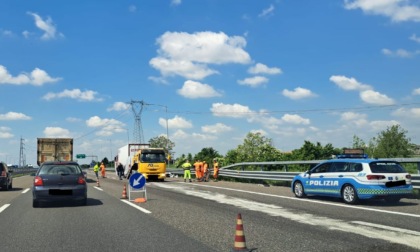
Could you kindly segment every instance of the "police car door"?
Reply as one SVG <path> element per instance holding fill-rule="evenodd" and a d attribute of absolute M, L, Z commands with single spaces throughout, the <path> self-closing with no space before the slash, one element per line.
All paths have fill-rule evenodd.
<path fill-rule="evenodd" d="M 340 189 L 344 178 L 346 166 L 347 162 L 331 162 L 327 172 L 325 174 L 323 178 L 323 185 L 324 193 L 330 195 L 336 196 L 340 196 L 341 194 Z"/>
<path fill-rule="evenodd" d="M 330 167 L 331 163 L 327 162 L 329 163 L 324 163 L 319 165 L 315 167 L 310 171 L 310 175 L 308 179 L 305 184 L 305 191 L 310 194 L 325 194 L 325 191 L 324 182 L 326 174 Z"/>

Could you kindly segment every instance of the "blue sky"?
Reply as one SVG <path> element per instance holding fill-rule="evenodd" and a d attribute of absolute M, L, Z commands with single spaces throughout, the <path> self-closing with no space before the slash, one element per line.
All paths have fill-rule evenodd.
<path fill-rule="evenodd" d="M 146 142 L 151 138 L 168 133 L 169 139 L 175 143 L 175 157 L 189 153 L 195 154 L 205 147 L 212 147 L 223 155 L 243 142 L 247 132 L 259 132 L 272 139 L 275 147 L 283 151 L 290 151 L 301 147 L 306 140 L 323 144 L 332 143 L 336 148 L 349 147 L 355 134 L 367 142 L 390 125 L 400 124 L 415 144 L 420 144 L 420 2 L 416 0 L 327 0 L 320 1 L 264 0 L 165 0 L 99 1 L 5 0 L 0 2 L 0 159 L 8 163 L 19 163 L 20 144 L 22 141 L 27 163 L 36 163 L 36 139 L 40 137 L 74 137 L 74 153 L 110 158 L 116 154 L 118 148 L 134 140 L 134 114 L 129 102 L 134 101 L 135 111 L 140 112 L 144 138 Z"/>

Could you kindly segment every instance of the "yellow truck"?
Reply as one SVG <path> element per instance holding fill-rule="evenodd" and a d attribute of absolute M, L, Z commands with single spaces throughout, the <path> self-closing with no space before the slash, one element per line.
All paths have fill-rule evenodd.
<path fill-rule="evenodd" d="M 131 159 L 131 166 L 128 171 L 126 175 L 127 179 L 135 170 L 140 173 L 148 180 L 156 179 L 164 182 L 166 175 L 166 154 L 164 148 L 143 148 L 134 153 Z"/>

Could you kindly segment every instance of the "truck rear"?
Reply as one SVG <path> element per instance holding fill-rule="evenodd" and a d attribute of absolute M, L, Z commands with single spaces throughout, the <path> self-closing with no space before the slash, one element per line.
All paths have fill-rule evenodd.
<path fill-rule="evenodd" d="M 37 163 L 39 167 L 43 162 L 50 161 L 73 161 L 73 138 L 37 138 Z"/>

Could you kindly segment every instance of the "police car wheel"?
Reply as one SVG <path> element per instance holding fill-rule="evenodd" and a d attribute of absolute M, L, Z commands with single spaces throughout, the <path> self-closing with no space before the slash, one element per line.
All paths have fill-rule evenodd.
<path fill-rule="evenodd" d="M 350 204 L 354 204 L 358 202 L 358 197 L 357 193 L 355 189 L 352 185 L 347 184 L 346 186 L 345 184 L 342 190 L 342 197 L 345 203 Z"/>
<path fill-rule="evenodd" d="M 301 182 L 300 181 L 296 181 L 294 184 L 293 189 L 293 191 L 296 197 L 301 198 L 305 197 L 307 195 L 305 195 L 303 186 Z"/>

